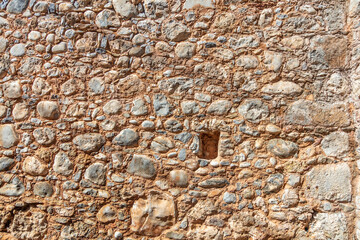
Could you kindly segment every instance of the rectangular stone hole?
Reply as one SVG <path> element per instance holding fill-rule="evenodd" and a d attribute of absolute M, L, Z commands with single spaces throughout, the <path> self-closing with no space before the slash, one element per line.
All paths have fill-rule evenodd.
<path fill-rule="evenodd" d="M 218 148 L 219 142 L 220 132 L 216 131 L 217 132 L 211 132 L 201 133 L 200 135 L 200 139 L 199 158 L 208 159 L 213 159 L 217 158 L 218 154 Z"/>

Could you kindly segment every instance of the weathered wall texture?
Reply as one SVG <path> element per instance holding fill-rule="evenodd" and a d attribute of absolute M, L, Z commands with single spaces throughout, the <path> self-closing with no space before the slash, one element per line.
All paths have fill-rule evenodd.
<path fill-rule="evenodd" d="M 305 1 L 187 0 L 76 0 L 67 1 L 1 0 L 0 8 L 0 239 L 217 239 L 297 239 L 301 240 L 318 239 L 360 239 L 360 162 L 359 158 L 360 122 L 360 0 Z"/>

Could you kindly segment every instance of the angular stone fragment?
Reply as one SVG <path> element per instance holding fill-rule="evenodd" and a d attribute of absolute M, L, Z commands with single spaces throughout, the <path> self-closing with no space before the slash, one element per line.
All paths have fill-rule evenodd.
<path fill-rule="evenodd" d="M 104 81 L 101 78 L 95 77 L 91 79 L 88 84 L 89 88 L 89 94 L 92 95 L 98 95 L 102 93 L 105 89 L 105 85 Z"/>
<path fill-rule="evenodd" d="M 46 182 L 39 182 L 34 185 L 34 194 L 41 197 L 50 197 L 52 196 L 54 191 L 52 185 L 50 183 Z"/>
<path fill-rule="evenodd" d="M 284 177 L 282 174 L 278 173 L 274 174 L 271 174 L 268 178 L 267 177 L 266 184 L 263 189 L 264 193 L 269 194 L 273 192 L 277 192 L 280 190 L 284 183 Z"/>
<path fill-rule="evenodd" d="M 100 185 L 105 185 L 106 181 L 106 174 L 104 165 L 101 163 L 94 163 L 88 167 L 85 172 L 84 177 L 94 183 Z"/>
<path fill-rule="evenodd" d="M 228 192 L 225 192 L 223 196 L 223 201 L 228 204 L 235 203 L 236 201 L 236 194 Z"/>
<path fill-rule="evenodd" d="M 14 159 L 7 157 L 1 157 L 0 160 L 0 171 L 4 171 L 8 170 L 13 166 L 15 162 Z"/>
<path fill-rule="evenodd" d="M 8 46 L 8 40 L 6 38 L 2 37 L 0 37 L 0 53 L 1 53 L 5 52 Z"/>
<path fill-rule="evenodd" d="M 193 44 L 188 42 L 182 42 L 178 44 L 177 45 L 175 49 L 175 54 L 180 58 L 191 58 L 195 53 L 196 45 Z"/>
<path fill-rule="evenodd" d="M 350 117 L 349 117 L 346 105 L 342 103 L 336 103 L 332 104 L 326 103 L 315 102 L 307 100 L 298 100 L 289 106 L 285 113 L 285 122 L 289 124 L 297 124 L 306 126 L 309 125 L 322 126 L 331 127 L 329 126 L 339 127 L 348 126 L 350 123 Z"/>
<path fill-rule="evenodd" d="M 321 147 L 327 156 L 338 157 L 343 157 L 347 155 L 350 149 L 349 142 L 349 138 L 348 136 L 345 132 L 339 131 L 335 132 L 333 132 L 328 135 L 324 137 L 321 143 Z"/>
<path fill-rule="evenodd" d="M 114 0 L 112 1 L 115 11 L 123 17 L 125 18 L 129 18 L 134 16 L 137 15 L 137 10 L 135 5 L 128 0 Z"/>
<path fill-rule="evenodd" d="M 95 23 L 96 24 L 98 28 L 103 28 L 116 27 L 120 27 L 120 21 L 118 17 L 114 11 L 107 9 L 106 9 L 102 11 L 96 16 Z"/>
<path fill-rule="evenodd" d="M 183 170 L 172 170 L 169 174 L 170 181 L 176 186 L 179 187 L 186 187 L 188 184 L 188 177 L 189 179 L 187 172 Z"/>
<path fill-rule="evenodd" d="M 231 101 L 225 100 L 217 100 L 210 104 L 210 105 L 207 110 L 207 113 L 219 116 L 224 115 L 228 113 L 232 105 Z"/>
<path fill-rule="evenodd" d="M 268 84 L 263 87 L 261 91 L 268 94 L 275 94 L 294 95 L 298 95 L 302 93 L 302 88 L 297 84 L 292 82 L 286 81 L 280 81 L 273 84 Z"/>
<path fill-rule="evenodd" d="M 6 11 L 7 9 L 7 12 L 15 14 L 19 14 L 23 12 L 27 7 L 29 2 L 29 0 L 11 0 L 7 6 Z"/>
<path fill-rule="evenodd" d="M 117 145 L 124 146 L 131 146 L 136 145 L 139 139 L 139 135 L 138 134 L 135 130 L 128 128 L 127 129 L 123 129 L 113 140 L 112 142 Z"/>
<path fill-rule="evenodd" d="M 205 188 L 220 188 L 224 187 L 229 184 L 228 180 L 224 178 L 212 178 L 205 180 L 199 183 L 199 186 Z"/>
<path fill-rule="evenodd" d="M 128 166 L 127 171 L 128 173 L 132 174 L 146 178 L 153 178 L 156 174 L 156 169 L 154 163 L 151 159 L 146 156 L 142 155 L 139 155 L 135 154 L 132 160 Z"/>
<path fill-rule="evenodd" d="M 52 49 L 52 53 L 56 54 L 58 53 L 62 53 L 67 51 L 67 46 L 66 42 L 60 42 L 60 43 L 53 46 Z"/>
<path fill-rule="evenodd" d="M 51 87 L 44 79 L 40 78 L 35 78 L 35 79 L 32 86 L 32 91 L 36 94 L 42 96 L 47 94 L 51 91 Z"/>
<path fill-rule="evenodd" d="M 24 161 L 22 165 L 22 170 L 26 173 L 35 176 L 46 175 L 48 171 L 46 164 L 43 163 L 38 159 L 34 157 L 28 156 Z"/>
<path fill-rule="evenodd" d="M 323 200 L 335 201 L 342 202 L 350 202 L 352 198 L 351 191 L 351 176 L 350 169 L 347 163 L 340 163 L 338 164 L 331 164 L 315 166 L 305 175 L 305 179 L 303 187 L 305 191 L 305 196 L 308 198 L 313 198 Z"/>
<path fill-rule="evenodd" d="M 153 105 L 155 112 L 157 116 L 167 116 L 171 114 L 171 111 L 172 107 L 168 101 L 165 95 L 161 94 L 155 94 L 153 101 Z"/>
<path fill-rule="evenodd" d="M 155 18 L 159 18 L 167 16 L 169 10 L 168 1 L 166 0 L 145 0 L 144 2 L 145 12 L 146 16 L 153 19 Z"/>
<path fill-rule="evenodd" d="M 281 53 L 277 53 L 268 51 L 265 51 L 264 56 L 264 63 L 266 67 L 270 70 L 275 71 L 273 72 L 278 72 L 280 69 L 282 65 L 282 55 Z"/>
<path fill-rule="evenodd" d="M 136 116 L 143 116 L 147 114 L 148 112 L 148 108 L 145 101 L 143 99 L 139 98 L 140 99 L 135 99 L 133 102 L 133 107 L 131 109 L 131 113 Z"/>
<path fill-rule="evenodd" d="M 21 86 L 19 82 L 20 81 L 10 81 L 12 82 L 7 82 L 3 84 L 3 86 L 4 96 L 11 99 L 16 99 L 21 97 L 22 95 Z"/>
<path fill-rule="evenodd" d="M 46 128 L 38 128 L 33 131 L 33 135 L 35 139 L 39 144 L 44 145 L 49 145 L 53 143 L 55 139 L 56 135 L 55 131 L 53 129 L 45 127 Z"/>
<path fill-rule="evenodd" d="M 5 124 L 0 126 L 0 146 L 6 148 L 10 148 L 18 144 L 19 140 L 18 135 L 15 130 L 13 125 L 9 124 Z"/>
<path fill-rule="evenodd" d="M 134 202 L 130 212 L 131 214 L 131 222 L 130 229 L 135 232 L 141 235 L 151 236 L 154 237 L 159 235 L 166 229 L 170 227 L 175 224 L 176 218 L 176 209 L 175 204 L 172 197 L 166 193 L 162 193 L 155 191 L 151 191 L 147 199 L 140 199 Z"/>
<path fill-rule="evenodd" d="M 181 103 L 181 107 L 182 111 L 185 115 L 189 115 L 196 114 L 199 112 L 199 106 L 197 102 L 195 101 L 182 101 Z"/>
<path fill-rule="evenodd" d="M 178 41 L 183 41 L 190 37 L 191 33 L 189 28 L 185 25 L 175 20 L 171 20 L 163 24 L 162 32 L 166 38 L 170 40 L 171 41 L 180 42 Z"/>
<path fill-rule="evenodd" d="M 203 8 L 214 8 L 214 1 L 212 0 L 186 0 L 183 6 L 183 9 L 190 9 L 197 6 Z"/>
<path fill-rule="evenodd" d="M 25 188 L 23 184 L 17 176 L 16 176 L 13 178 L 8 182 L 3 185 L 0 189 L 0 195 L 11 196 L 19 196 L 23 194 L 25 190 Z"/>
<path fill-rule="evenodd" d="M 310 235 L 311 239 L 317 239 L 321 240 L 324 239 L 340 240 L 349 239 L 349 231 L 347 226 L 347 222 L 345 214 L 341 212 L 336 212 L 332 213 L 318 213 L 313 217 L 313 221 L 310 223 L 309 230 Z M 328 235 L 330 237 L 324 237 Z"/>
<path fill-rule="evenodd" d="M 189 212 L 188 216 L 191 222 L 194 223 L 201 223 L 210 215 L 212 215 L 216 213 L 218 209 L 218 207 L 214 204 L 213 200 L 209 199 L 204 199 L 206 200 L 200 200 Z"/>
<path fill-rule="evenodd" d="M 270 152 L 279 157 L 284 158 L 290 157 L 297 153 L 298 151 L 298 147 L 296 143 L 289 141 L 288 141 L 281 139 L 271 139 L 268 143 L 267 148 Z"/>
<path fill-rule="evenodd" d="M 254 123 L 258 123 L 266 118 L 269 114 L 269 109 L 267 105 L 260 100 L 256 99 L 247 99 L 243 104 L 239 106 L 238 111 L 244 118 L 250 122 Z"/>
<path fill-rule="evenodd" d="M 66 176 L 70 175 L 73 171 L 74 165 L 70 160 L 68 156 L 65 152 L 59 152 L 59 153 L 55 155 L 53 167 L 54 171 L 59 174 Z"/>
<path fill-rule="evenodd" d="M 151 143 L 151 149 L 156 152 L 161 153 L 165 153 L 169 151 L 170 149 L 174 148 L 174 145 L 172 141 L 168 138 L 161 136 L 155 138 L 154 139 Z"/>
<path fill-rule="evenodd" d="M 245 69 L 251 69 L 256 68 L 259 64 L 259 62 L 255 56 L 249 55 L 242 55 L 244 56 L 240 56 L 236 61 L 236 65 L 244 68 Z"/>
<path fill-rule="evenodd" d="M 165 121 L 164 126 L 167 131 L 174 132 L 174 133 L 179 132 L 183 130 L 183 126 L 180 122 L 175 119 L 169 119 Z"/>
<path fill-rule="evenodd" d="M 111 100 L 105 104 L 103 108 L 104 113 L 109 114 L 107 115 L 111 115 L 118 114 L 119 113 L 122 107 L 121 102 L 118 100 Z"/>
<path fill-rule="evenodd" d="M 240 36 L 238 39 L 232 38 L 229 39 L 229 45 L 232 49 L 236 50 L 240 48 L 251 48 L 258 47 L 260 43 L 260 40 L 254 35 L 243 35 L 245 36 Z"/>
<path fill-rule="evenodd" d="M 52 101 L 42 101 L 37 104 L 37 111 L 41 117 L 47 119 L 51 120 L 55 120 L 59 118 L 60 116 L 60 112 L 57 103 Z"/>
<path fill-rule="evenodd" d="M 86 133 L 88 134 L 84 134 L 76 136 L 73 140 L 73 143 L 81 150 L 89 153 L 98 151 L 104 145 L 106 141 L 104 137 L 100 134 L 96 133 Z"/>
<path fill-rule="evenodd" d="M 103 206 L 98 212 L 96 215 L 96 216 L 98 220 L 99 221 L 103 223 L 108 223 L 114 221 L 117 217 L 117 210 L 115 207 L 108 204 L 108 205 Z"/>

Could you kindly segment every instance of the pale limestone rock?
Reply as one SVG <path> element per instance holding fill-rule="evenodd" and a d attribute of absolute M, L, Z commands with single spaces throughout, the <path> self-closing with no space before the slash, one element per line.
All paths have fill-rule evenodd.
<path fill-rule="evenodd" d="M 133 157 L 132 161 L 130 163 L 127 168 L 127 172 L 131 174 L 145 178 L 149 178 L 149 179 L 153 178 L 156 174 L 156 170 L 154 162 L 148 157 L 143 155 L 139 155 L 135 154 Z"/>
<path fill-rule="evenodd" d="M 103 107 L 104 114 L 105 113 L 109 115 L 112 115 L 117 114 L 121 111 L 122 105 L 120 101 L 116 100 L 110 100 L 110 101 L 106 103 Z"/>
<path fill-rule="evenodd" d="M 190 58 L 195 54 L 196 46 L 195 44 L 187 42 L 182 42 L 178 44 L 177 45 L 175 49 L 175 54 L 180 58 Z"/>
<path fill-rule="evenodd" d="M 126 18 L 130 18 L 135 16 L 136 14 L 137 16 L 137 10 L 135 5 L 129 0 L 114 0 L 112 1 L 115 11 L 123 17 Z"/>
<path fill-rule="evenodd" d="M 187 172 L 183 170 L 172 170 L 169 174 L 170 181 L 176 186 L 181 187 L 186 187 L 188 184 L 188 180 L 189 178 Z"/>
<path fill-rule="evenodd" d="M 98 212 L 96 215 L 96 216 L 98 220 L 99 221 L 103 223 L 107 223 L 112 222 L 117 218 L 117 209 L 113 206 L 108 204 L 108 205 L 103 206 Z"/>
<path fill-rule="evenodd" d="M 351 176 L 350 169 L 347 163 L 342 163 L 338 164 L 333 164 L 321 165 L 313 167 L 305 176 L 304 186 L 305 192 L 305 196 L 308 198 L 314 198 L 316 199 L 333 201 L 348 202 L 352 200 L 351 191 Z"/>
<path fill-rule="evenodd" d="M 19 140 L 18 134 L 16 132 L 13 125 L 9 124 L 3 124 L 5 125 L 0 125 L 0 146 L 6 148 L 10 148 L 18 144 Z"/>
<path fill-rule="evenodd" d="M 60 152 L 55 155 L 53 167 L 54 171 L 59 174 L 66 176 L 72 174 L 74 165 L 65 152 L 60 151 Z"/>
<path fill-rule="evenodd" d="M 348 153 L 350 149 L 349 137 L 347 133 L 340 131 L 336 131 L 338 132 L 333 132 L 323 138 L 322 142 L 321 143 L 321 147 L 327 156 L 338 157 L 338 158 L 345 157 Z"/>
<path fill-rule="evenodd" d="M 165 153 L 169 151 L 170 149 L 174 148 L 174 143 L 168 138 L 161 136 L 159 136 L 155 138 L 154 139 L 151 143 L 151 149 L 156 152 L 161 153 Z"/>
<path fill-rule="evenodd" d="M 301 94 L 303 90 L 302 89 L 298 84 L 292 82 L 286 81 L 280 81 L 272 84 L 268 84 L 263 87 L 261 91 L 268 94 L 276 94 L 293 95 L 297 95 Z"/>
<path fill-rule="evenodd" d="M 5 97 L 12 99 L 16 99 L 21 97 L 22 95 L 21 85 L 20 85 L 19 81 L 10 81 L 12 82 L 7 82 L 3 84 L 3 89 Z"/>
<path fill-rule="evenodd" d="M 14 106 L 12 114 L 14 119 L 14 120 L 19 121 L 25 120 L 28 117 L 29 111 L 28 107 L 26 103 L 18 103 Z"/>
<path fill-rule="evenodd" d="M 312 239 L 326 240 L 330 238 L 326 236 L 331 236 L 331 240 L 341 240 L 348 239 L 349 231 L 347 226 L 347 222 L 346 217 L 343 212 L 335 212 L 333 213 L 317 213 L 314 217 L 312 222 L 310 223 L 309 232 Z"/>
<path fill-rule="evenodd" d="M 22 170 L 26 173 L 35 176 L 46 175 L 48 171 L 46 164 L 42 163 L 40 160 L 35 157 L 32 157 L 30 156 L 26 158 L 25 159 L 22 165 Z"/>
<path fill-rule="evenodd" d="M 52 101 L 42 101 L 37 104 L 37 111 L 40 116 L 40 117 L 51 120 L 55 120 L 59 118 L 60 117 L 60 113 L 57 102 Z"/>
<path fill-rule="evenodd" d="M 183 9 L 190 9 L 197 6 L 203 8 L 214 8 L 214 1 L 212 0 L 186 0 L 183 6 Z"/>
<path fill-rule="evenodd" d="M 24 55 L 25 53 L 25 44 L 18 44 L 14 45 L 12 48 L 11 46 L 10 53 L 11 55 L 15 57 L 20 57 Z"/>
<path fill-rule="evenodd" d="M 106 141 L 104 137 L 100 134 L 96 133 L 88 133 L 80 135 L 76 136 L 73 140 L 73 143 L 81 150 L 88 153 L 95 152 L 99 150 L 104 145 Z"/>

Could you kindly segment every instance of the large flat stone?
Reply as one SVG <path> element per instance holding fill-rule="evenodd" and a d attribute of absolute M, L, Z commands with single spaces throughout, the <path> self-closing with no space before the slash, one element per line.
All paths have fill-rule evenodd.
<path fill-rule="evenodd" d="M 312 169 L 305 175 L 305 179 L 303 187 L 305 191 L 305 196 L 308 198 L 313 198 L 321 200 L 337 201 L 342 202 L 350 202 L 352 197 L 351 192 L 351 176 L 350 169 L 347 163 L 341 163 L 339 164 L 334 164 L 322 165 L 316 166 Z"/>
<path fill-rule="evenodd" d="M 285 113 L 285 123 L 290 124 L 296 124 L 305 126 L 309 126 L 313 125 L 316 126 L 320 126 L 331 127 L 329 126 L 338 127 L 342 127 L 350 125 L 350 119 L 346 105 L 342 103 L 335 103 L 333 104 L 316 102 L 307 100 L 298 100 L 291 104 L 288 108 Z"/>
<path fill-rule="evenodd" d="M 348 229 L 347 224 L 346 217 L 344 213 L 338 212 L 333 213 L 319 213 L 315 215 L 312 223 L 310 223 L 309 231 L 311 239 L 326 240 L 326 239 L 337 240 L 343 240 L 348 239 Z"/>

